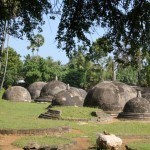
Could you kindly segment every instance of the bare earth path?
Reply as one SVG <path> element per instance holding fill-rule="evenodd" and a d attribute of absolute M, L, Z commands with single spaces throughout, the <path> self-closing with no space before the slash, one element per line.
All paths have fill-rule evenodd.
<path fill-rule="evenodd" d="M 1 135 L 0 133 L 0 150 L 22 150 L 22 149 L 14 147 L 12 144 L 14 141 L 24 136 L 18 135 Z"/>

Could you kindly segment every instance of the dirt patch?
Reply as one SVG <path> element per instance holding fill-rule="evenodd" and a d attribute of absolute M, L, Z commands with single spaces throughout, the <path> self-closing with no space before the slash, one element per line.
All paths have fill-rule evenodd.
<path fill-rule="evenodd" d="M 18 139 L 24 137 L 22 136 L 18 135 L 20 136 L 16 135 L 0 135 L 0 148 L 3 150 L 23 150 L 20 148 L 18 148 L 12 145 L 12 143 Z"/>
<path fill-rule="evenodd" d="M 71 133 L 76 134 L 82 134 L 83 132 L 81 130 L 71 129 Z"/>
<path fill-rule="evenodd" d="M 81 137 L 82 138 L 75 138 L 74 140 L 77 144 L 74 146 L 73 150 L 87 150 L 90 145 L 90 141 L 89 138 L 85 138 Z"/>

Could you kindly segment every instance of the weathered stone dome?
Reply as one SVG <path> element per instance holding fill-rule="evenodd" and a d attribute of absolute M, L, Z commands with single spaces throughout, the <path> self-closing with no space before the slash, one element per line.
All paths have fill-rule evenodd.
<path fill-rule="evenodd" d="M 35 100 L 35 101 L 44 102 L 51 102 L 53 97 L 54 96 L 61 91 L 66 89 L 67 85 L 64 83 L 60 81 L 55 80 L 48 82 L 42 89 L 40 95 L 40 97 L 36 99 Z"/>
<path fill-rule="evenodd" d="M 84 100 L 85 98 L 87 94 L 88 93 L 84 90 L 80 88 L 72 87 L 69 88 L 77 92 L 79 94 L 76 96 L 80 95 Z"/>
<path fill-rule="evenodd" d="M 134 98 L 128 101 L 125 105 L 123 111 L 125 113 L 150 113 L 150 105 L 148 101 L 144 98 L 141 98 L 137 97 L 135 98 Z"/>
<path fill-rule="evenodd" d="M 134 98 L 128 101 L 125 105 L 122 113 L 121 114 L 120 112 L 118 117 L 120 118 L 124 118 L 139 119 L 150 119 L 150 105 L 149 101 L 144 98 L 140 97 L 135 97 L 137 98 Z"/>
<path fill-rule="evenodd" d="M 28 88 L 29 93 L 30 92 L 31 97 L 33 100 L 39 97 L 41 92 L 41 90 L 46 84 L 46 82 L 36 82 L 32 83 Z"/>
<path fill-rule="evenodd" d="M 4 92 L 4 93 L 2 97 L 3 99 L 13 101 L 31 101 L 31 97 L 29 92 L 28 91 L 28 90 L 23 87 L 19 86 L 13 86 L 9 88 Z"/>
<path fill-rule="evenodd" d="M 58 93 L 53 97 L 52 102 L 52 106 L 58 105 L 63 106 L 73 106 L 74 104 L 73 105 L 73 100 L 70 93 L 66 90 L 67 91 L 62 91 Z"/>
<path fill-rule="evenodd" d="M 150 93 L 143 93 L 142 96 L 144 98 L 150 102 Z"/>
<path fill-rule="evenodd" d="M 137 93 L 135 89 L 123 83 L 114 81 L 106 81 L 102 82 L 93 87 L 88 93 L 86 97 L 84 102 L 84 106 L 94 107 L 98 107 L 104 110 L 105 111 L 122 111 L 123 108 L 126 102 L 131 99 L 137 96 Z"/>
<path fill-rule="evenodd" d="M 55 95 L 56 96 L 52 99 L 52 103 L 53 107 L 54 105 L 69 106 L 83 106 L 84 100 L 84 99 L 81 94 L 81 93 L 78 89 L 74 87 L 69 87 L 71 88 L 62 91 Z"/>

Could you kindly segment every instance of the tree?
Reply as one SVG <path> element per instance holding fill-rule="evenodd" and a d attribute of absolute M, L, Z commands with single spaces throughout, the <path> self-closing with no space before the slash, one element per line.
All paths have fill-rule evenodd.
<path fill-rule="evenodd" d="M 60 78 L 62 74 L 61 73 L 61 66 L 58 62 L 54 62 L 50 57 L 46 59 L 43 58 L 39 56 L 37 57 L 38 56 L 33 56 L 27 55 L 25 58 L 24 64 L 23 67 L 23 72 L 24 78 L 26 82 L 28 85 L 34 82 L 40 81 L 49 82 L 47 81 L 52 80 L 54 79 L 56 75 Z"/>
<path fill-rule="evenodd" d="M 34 33 L 34 29 L 38 29 L 38 31 L 41 31 L 41 27 L 44 23 L 43 18 L 43 14 L 51 14 L 51 19 L 55 18 L 53 14 L 61 14 L 61 18 L 60 20 L 59 27 L 56 39 L 58 40 L 58 47 L 64 49 L 69 57 L 77 49 L 75 48 L 77 39 L 83 42 L 83 45 L 87 46 L 91 44 L 89 39 L 87 38 L 86 34 L 91 32 L 91 28 L 99 27 L 107 29 L 104 37 L 109 38 L 115 49 L 113 49 L 114 54 L 117 55 L 121 52 L 124 52 L 122 48 L 122 43 L 126 44 L 125 45 L 125 51 L 128 55 L 134 55 L 138 49 L 142 48 L 142 51 L 150 51 L 150 45 L 149 47 L 150 39 L 150 4 L 149 0 L 110 0 L 96 0 L 92 1 L 88 0 L 66 0 L 59 2 L 59 0 L 55 2 L 54 8 L 59 8 L 54 12 L 51 4 L 53 0 L 33 0 L 35 1 L 27 0 L 26 1 L 20 0 L 4 0 L 0 2 L 0 35 L 4 35 L 3 32 L 5 28 L 6 21 L 8 22 L 9 34 L 19 38 L 21 38 L 25 35 L 30 39 L 32 38 Z M 5 39 L 2 36 L 0 42 L 2 43 L 3 39 Z M 132 48 L 127 48 L 129 46 Z"/>
<path fill-rule="evenodd" d="M 0 36 L 0 60 L 1 62 L 2 52 L 3 47 L 5 40 L 5 33 L 6 29 L 10 33 L 6 33 L 15 37 L 20 38 L 22 39 L 24 35 L 26 35 L 28 39 L 32 39 L 32 38 L 34 34 L 34 30 L 37 29 L 40 33 L 42 30 L 41 25 L 43 25 L 45 23 L 43 19 L 43 14 L 48 14 L 52 11 L 51 7 L 52 9 L 51 3 L 47 0 L 36 0 L 32 1 L 28 0 L 24 1 L 20 0 L 1 0 L 0 3 Z"/>
<path fill-rule="evenodd" d="M 105 37 L 109 38 L 114 47 L 113 51 L 116 56 L 121 52 L 124 52 L 121 46 L 123 42 L 125 45 L 125 53 L 133 55 L 140 48 L 142 48 L 142 51 L 150 51 L 150 45 L 149 47 L 150 39 L 150 4 L 149 0 L 133 0 L 131 1 L 127 0 L 121 1 L 123 0 L 96 0 L 92 1 L 80 0 L 65 0 L 63 2 L 63 6 L 61 18 L 57 35 L 56 39 L 58 39 L 58 47 L 63 48 L 66 52 L 69 57 L 75 48 L 76 42 L 76 37 L 78 40 L 83 42 L 83 45 L 90 45 L 90 40 L 86 37 L 86 33 L 89 33 L 91 28 L 99 26 L 102 28 L 106 28 L 107 32 L 105 33 Z M 126 48 L 130 45 L 130 49 Z"/>
<path fill-rule="evenodd" d="M 34 29 L 38 29 L 38 31 L 41 31 L 41 25 L 45 24 L 44 23 L 43 18 L 43 14 L 47 14 L 50 13 L 52 7 L 50 1 L 46 0 L 36 0 L 32 1 L 28 0 L 24 1 L 20 0 L 3 0 L 1 1 L 0 2 L 0 15 L 1 13 L 0 20 L 0 34 L 1 36 L 4 29 L 5 21 L 8 21 L 8 25 L 10 33 L 10 35 L 20 38 L 22 38 L 24 34 L 25 35 L 29 38 L 31 38 L 33 34 Z"/>
<path fill-rule="evenodd" d="M 101 59 L 103 59 L 103 58 L 108 56 L 108 55 L 112 50 L 113 48 L 110 41 L 106 38 L 104 37 L 96 39 L 96 41 L 92 43 L 92 45 L 89 49 L 88 55 L 87 53 L 89 59 L 93 61 L 95 63 L 101 64 L 99 63 L 101 63 Z"/>
<path fill-rule="evenodd" d="M 142 66 L 141 72 L 140 76 L 141 74 L 141 85 L 144 86 L 150 86 L 150 54 L 147 54 L 146 58 Z"/>
<path fill-rule="evenodd" d="M 22 62 L 20 58 L 21 56 L 18 54 L 17 53 L 14 49 L 9 47 L 8 50 L 8 60 L 7 71 L 4 83 L 4 86 L 5 88 L 14 84 L 15 84 L 18 78 L 22 77 L 22 76 L 21 72 L 23 63 Z M 7 56 L 7 52 L 5 48 L 4 50 L 2 60 L 2 68 L 0 74 L 1 80 L 2 78 L 4 72 L 5 64 L 5 60 Z"/>
<path fill-rule="evenodd" d="M 68 64 L 68 71 L 63 79 L 63 80 L 65 83 L 69 83 L 72 86 L 78 87 L 82 88 L 87 89 L 91 87 L 96 84 L 96 83 L 100 81 L 101 71 L 101 66 L 99 65 L 94 64 L 93 62 L 89 60 L 86 54 L 84 54 L 84 47 L 80 46 L 82 47 L 78 47 L 78 52 L 74 54 L 75 55 L 71 58 L 69 63 Z"/>
<path fill-rule="evenodd" d="M 36 49 L 37 53 L 37 57 L 38 55 L 39 47 L 41 47 L 44 43 L 44 38 L 41 34 L 37 34 L 37 36 L 36 34 L 30 42 L 30 46 L 27 47 L 27 49 L 31 49 L 31 50 L 33 54 L 34 57 L 34 52 Z"/>
<path fill-rule="evenodd" d="M 117 76 L 117 80 L 121 82 L 123 82 L 127 84 L 133 85 L 137 85 L 138 84 L 138 80 L 137 75 L 138 77 L 138 72 L 136 68 L 133 66 L 132 65 L 128 66 L 125 67 L 124 65 L 120 64 L 118 65 Z"/>

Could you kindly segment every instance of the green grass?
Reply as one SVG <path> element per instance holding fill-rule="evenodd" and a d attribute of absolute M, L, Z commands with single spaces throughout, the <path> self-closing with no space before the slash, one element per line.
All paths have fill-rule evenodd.
<path fill-rule="evenodd" d="M 150 141 L 146 141 L 142 140 L 144 141 L 136 141 L 133 143 L 128 144 L 129 147 L 137 150 L 150 150 Z"/>
<path fill-rule="evenodd" d="M 5 91 L 5 89 L 1 89 L 0 92 L 0 99 L 1 99 L 3 94 Z"/>
<path fill-rule="evenodd" d="M 21 148 L 27 145 L 29 144 L 27 143 L 36 143 L 40 145 L 41 146 L 48 146 L 52 145 L 67 144 L 71 142 L 69 139 L 68 139 L 60 137 L 44 136 L 27 136 L 25 137 L 15 141 L 14 143 L 13 141 L 13 145 L 14 145 Z"/>
<path fill-rule="evenodd" d="M 70 106 L 66 106 L 64 107 L 55 107 L 51 109 L 56 110 L 60 110 L 62 113 L 62 118 L 83 118 L 90 119 L 92 117 L 91 113 L 97 111 L 101 111 L 100 109 L 85 107 L 78 107 Z"/>
<path fill-rule="evenodd" d="M 0 100 L 0 129 L 33 129 L 48 128 L 55 127 L 63 125 L 67 125 L 65 121 L 55 121 L 55 124 L 54 122 L 50 120 L 40 119 L 37 117 L 42 113 L 47 111 L 45 108 L 50 104 L 42 104 L 23 102 L 11 102 L 4 100 Z"/>
<path fill-rule="evenodd" d="M 99 124 L 95 122 L 87 122 L 86 124 L 82 124 L 79 122 L 56 120 L 43 119 L 39 119 L 38 116 L 42 113 L 46 112 L 49 104 L 39 104 L 35 103 L 19 102 L 11 102 L 4 100 L 0 100 L 0 129 L 34 129 L 53 128 L 59 126 L 69 126 L 73 129 L 76 129 L 81 131 L 81 133 L 71 133 L 62 135 L 62 137 L 72 139 L 76 137 L 81 137 L 85 136 L 89 137 L 93 145 L 94 144 L 97 137 L 97 133 L 103 132 L 105 130 L 110 133 L 112 133 L 118 135 L 150 135 L 150 122 L 132 121 L 119 121 L 111 123 L 107 123 Z M 55 107 L 52 109 L 61 110 L 62 112 L 62 117 L 67 118 L 90 118 L 91 116 L 91 112 L 98 110 L 93 108 L 71 107 Z"/>

